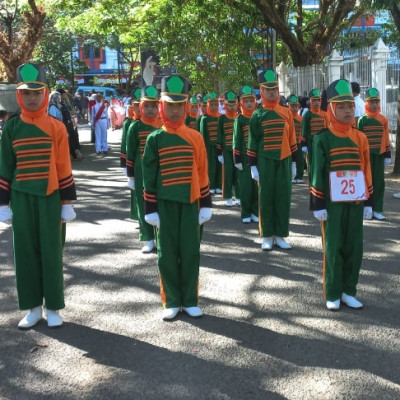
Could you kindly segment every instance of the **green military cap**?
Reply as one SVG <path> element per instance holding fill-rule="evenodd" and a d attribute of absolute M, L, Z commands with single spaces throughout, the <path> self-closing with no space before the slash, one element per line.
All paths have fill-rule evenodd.
<path fill-rule="evenodd" d="M 47 87 L 46 78 L 44 69 L 41 65 L 33 63 L 27 63 L 19 66 L 16 71 L 17 75 L 17 89 L 23 89 L 38 90 Z"/>
<path fill-rule="evenodd" d="M 239 90 L 238 94 L 239 98 L 246 97 L 255 97 L 254 92 L 252 87 L 248 85 L 242 86 Z"/>
<path fill-rule="evenodd" d="M 273 69 L 268 69 L 264 71 L 263 71 L 258 74 L 258 81 L 260 85 L 266 88 L 277 88 L 279 85 L 278 79 L 278 75 L 276 73 Z"/>
<path fill-rule="evenodd" d="M 192 104 L 198 104 L 197 98 L 194 96 L 193 96 L 189 99 L 189 103 Z"/>
<path fill-rule="evenodd" d="M 293 94 L 289 95 L 289 96 L 287 100 L 289 104 L 299 104 L 298 97 Z"/>
<path fill-rule="evenodd" d="M 208 95 L 207 94 L 203 96 L 202 97 L 202 103 L 207 103 L 208 99 Z"/>
<path fill-rule="evenodd" d="M 224 93 L 224 98 L 225 102 L 229 104 L 233 104 L 237 103 L 237 97 L 234 91 L 228 91 Z"/>
<path fill-rule="evenodd" d="M 312 89 L 309 93 L 309 98 L 312 99 L 320 99 L 321 97 L 320 91 L 317 89 Z"/>
<path fill-rule="evenodd" d="M 135 103 L 139 103 L 141 96 L 141 88 L 137 88 L 131 91 L 131 100 Z"/>
<path fill-rule="evenodd" d="M 380 95 L 379 91 L 375 88 L 371 88 L 366 91 L 366 100 L 380 100 Z"/>
<path fill-rule="evenodd" d="M 207 96 L 207 101 L 216 100 L 218 101 L 218 97 L 217 93 L 212 91 L 213 92 L 209 92 Z"/>
<path fill-rule="evenodd" d="M 161 100 L 168 102 L 175 103 L 185 102 L 189 96 L 189 89 L 188 81 L 184 78 L 178 75 L 174 75 L 170 76 L 163 76 L 161 83 Z"/>
<path fill-rule="evenodd" d="M 327 98 L 328 102 L 341 102 L 350 101 L 354 102 L 355 101 L 353 96 L 352 91 L 351 85 L 349 81 L 345 79 L 336 80 L 329 85 L 327 89 Z"/>
<path fill-rule="evenodd" d="M 155 86 L 149 85 L 148 86 L 144 86 L 141 90 L 141 96 L 140 100 L 143 101 L 159 101 L 158 92 Z"/>

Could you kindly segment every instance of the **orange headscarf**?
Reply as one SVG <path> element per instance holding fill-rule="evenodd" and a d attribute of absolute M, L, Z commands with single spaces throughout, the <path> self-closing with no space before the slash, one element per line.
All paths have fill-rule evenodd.
<path fill-rule="evenodd" d="M 247 96 L 245 97 L 240 98 L 240 108 L 241 112 L 245 117 L 250 118 L 252 115 L 256 108 L 256 100 L 255 96 L 252 96 L 251 97 L 253 101 L 253 108 L 250 110 L 246 109 L 244 105 L 244 100 L 246 97 L 250 97 L 251 96 Z"/>

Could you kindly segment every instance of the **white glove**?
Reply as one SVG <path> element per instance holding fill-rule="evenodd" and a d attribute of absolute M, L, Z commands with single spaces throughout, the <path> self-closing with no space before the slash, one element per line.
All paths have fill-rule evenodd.
<path fill-rule="evenodd" d="M 124 166 L 123 171 L 124 176 L 127 176 L 127 168 L 125 167 Z"/>
<path fill-rule="evenodd" d="M 218 161 L 222 164 L 224 164 L 224 159 L 223 155 L 219 155 L 218 157 Z"/>
<path fill-rule="evenodd" d="M 0 206 L 0 222 L 2 222 L 8 225 L 11 225 L 12 217 L 12 215 L 10 209 L 8 205 L 2 205 L 4 206 Z"/>
<path fill-rule="evenodd" d="M 308 150 L 307 146 L 303 146 L 301 150 L 302 150 L 303 153 L 308 154 Z"/>
<path fill-rule="evenodd" d="M 373 215 L 372 207 L 370 206 L 366 206 L 364 207 L 364 211 L 363 218 L 366 220 L 371 220 Z"/>
<path fill-rule="evenodd" d="M 242 163 L 239 163 L 235 164 L 235 166 L 238 170 L 242 171 L 243 169 L 243 164 Z"/>
<path fill-rule="evenodd" d="M 313 211 L 313 213 L 314 217 L 319 221 L 326 221 L 328 218 L 328 213 L 326 209 L 321 209 L 323 210 L 319 210 Z"/>
<path fill-rule="evenodd" d="M 73 208 L 72 204 L 63 204 L 61 210 L 61 218 L 62 222 L 69 222 L 75 219 L 76 218 L 76 214 Z"/>
<path fill-rule="evenodd" d="M 291 166 L 292 179 L 294 179 L 297 174 L 297 169 L 296 164 L 297 163 L 293 162 L 292 161 Z"/>
<path fill-rule="evenodd" d="M 251 173 L 252 179 L 253 179 L 258 182 L 259 180 L 259 173 L 257 167 L 258 166 L 251 166 Z"/>
<path fill-rule="evenodd" d="M 198 216 L 199 225 L 201 225 L 211 219 L 212 213 L 211 208 L 206 207 L 202 207 L 199 211 L 199 218 Z"/>
<path fill-rule="evenodd" d="M 135 188 L 135 182 L 134 177 L 129 177 L 127 184 L 128 185 L 126 186 L 132 190 L 136 189 Z"/>
<path fill-rule="evenodd" d="M 154 213 L 146 214 L 145 215 L 145 221 L 149 224 L 158 228 L 160 228 L 160 220 L 158 212 L 152 212 Z"/>
<path fill-rule="evenodd" d="M 384 166 L 387 167 L 391 162 L 391 158 L 384 158 Z"/>

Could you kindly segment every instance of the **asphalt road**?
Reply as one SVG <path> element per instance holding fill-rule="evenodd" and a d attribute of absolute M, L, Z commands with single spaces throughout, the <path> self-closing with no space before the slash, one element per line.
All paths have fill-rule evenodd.
<path fill-rule="evenodd" d="M 287 399 L 294 400 L 387 400 L 400 398 L 400 276 L 400 201 L 391 195 L 400 191 L 400 181 L 388 177 L 385 204 L 386 221 L 366 221 L 365 226 L 365 249 L 358 296 L 365 306 L 361 312 L 345 308 L 335 313 L 327 311 L 322 297 L 321 276 L 322 251 L 319 226 L 308 209 L 307 184 L 293 185 L 292 212 L 289 240 L 294 249 L 261 252 L 256 224 L 242 225 L 238 206 L 227 208 L 220 195 L 214 196 L 214 216 L 205 228 L 201 249 L 200 294 L 204 317 L 195 321 L 182 313 L 175 322 L 162 322 L 156 254 L 141 254 L 136 224 L 129 220 L 129 193 L 119 165 L 120 130 L 109 132 L 111 148 L 107 156 L 97 157 L 89 140 L 88 128 L 81 126 L 80 131 L 84 160 L 72 162 L 79 197 L 75 207 L 78 218 L 67 226 L 67 241 L 64 258 L 66 307 L 62 312 L 65 322 L 63 328 L 51 330 L 42 322 L 30 331 L 18 331 L 17 324 L 24 313 L 18 310 L 14 278 L 11 229 L 0 225 L 0 399 L 34 400 L 39 399 L 231 400 Z"/>

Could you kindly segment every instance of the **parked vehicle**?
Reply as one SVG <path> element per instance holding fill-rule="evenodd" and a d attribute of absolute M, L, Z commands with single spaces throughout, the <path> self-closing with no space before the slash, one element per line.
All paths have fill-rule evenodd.
<path fill-rule="evenodd" d="M 110 101 L 112 95 L 115 99 L 120 97 L 118 93 L 115 88 L 103 86 L 78 86 L 75 92 L 79 92 L 86 96 L 88 95 L 90 91 L 95 90 L 96 93 L 101 93 L 104 97 L 106 100 Z"/>

